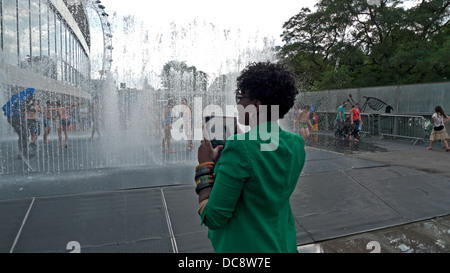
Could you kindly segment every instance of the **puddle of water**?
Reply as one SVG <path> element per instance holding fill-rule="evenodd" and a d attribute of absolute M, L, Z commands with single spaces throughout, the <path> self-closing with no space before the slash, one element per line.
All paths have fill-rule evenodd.
<path fill-rule="evenodd" d="M 298 253 L 324 253 L 324 251 L 321 244 L 308 244 L 310 245 L 306 245 L 298 246 L 297 249 Z"/>
<path fill-rule="evenodd" d="M 379 146 L 364 138 L 361 138 L 360 142 L 351 141 L 347 139 L 338 138 L 333 135 L 319 134 L 313 134 L 308 138 L 306 140 L 306 145 L 309 146 L 327 150 L 329 150 L 345 154 L 352 154 L 362 152 L 387 152 L 388 150 Z"/>

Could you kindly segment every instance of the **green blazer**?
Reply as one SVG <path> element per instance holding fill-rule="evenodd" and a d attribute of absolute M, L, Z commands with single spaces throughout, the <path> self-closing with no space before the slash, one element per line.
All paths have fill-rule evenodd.
<path fill-rule="evenodd" d="M 297 252 L 295 223 L 289 200 L 295 188 L 305 161 L 304 141 L 301 136 L 282 130 L 276 122 L 262 123 L 245 134 L 232 136 L 228 139 L 221 156 L 215 167 L 216 179 L 209 200 L 201 215 L 201 222 L 209 228 L 208 237 L 217 253 L 238 253 L 249 252 L 254 253 Z M 265 126 L 269 127 L 266 131 Z"/>

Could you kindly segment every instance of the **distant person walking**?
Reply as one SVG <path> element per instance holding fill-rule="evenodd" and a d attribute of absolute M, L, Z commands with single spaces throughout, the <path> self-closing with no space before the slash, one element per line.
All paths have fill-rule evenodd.
<path fill-rule="evenodd" d="M 337 114 L 335 122 L 336 131 L 335 134 L 336 135 L 342 136 L 345 123 L 345 108 L 347 105 L 348 104 L 347 101 L 343 101 L 342 105 L 337 109 Z"/>
<path fill-rule="evenodd" d="M 353 136 L 355 141 L 355 142 L 359 142 L 360 134 L 359 136 L 360 127 L 363 123 L 361 119 L 360 111 L 358 102 L 355 102 L 354 106 L 351 111 L 350 113 L 350 117 L 351 123 L 353 127 L 353 130 L 349 138 L 351 142 Z"/>
<path fill-rule="evenodd" d="M 450 152 L 450 148 L 447 139 L 449 139 L 450 138 L 445 128 L 445 122 L 449 121 L 450 120 L 450 116 L 446 115 L 442 107 L 440 106 L 436 106 L 435 108 L 435 112 L 432 116 L 433 124 L 434 126 L 431 133 L 430 138 L 430 146 L 425 149 L 430 150 L 432 150 L 434 142 L 438 140 L 442 140 L 444 143 L 446 147 L 446 152 Z"/>

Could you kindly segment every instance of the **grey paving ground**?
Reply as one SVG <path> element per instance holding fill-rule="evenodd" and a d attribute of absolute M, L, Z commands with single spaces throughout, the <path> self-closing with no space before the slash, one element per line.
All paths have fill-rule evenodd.
<path fill-rule="evenodd" d="M 207 229 L 201 225 L 196 211 L 197 202 L 192 181 L 194 156 L 178 154 L 176 164 L 169 164 L 170 160 L 165 154 L 165 164 L 149 167 L 104 168 L 84 171 L 70 170 L 54 173 L 2 174 L 0 180 L 0 252 L 70 252 L 72 242 L 78 243 L 82 252 L 181 252 L 213 252 L 207 236 Z M 439 156 L 450 158 L 450 154 L 439 150 L 425 151 L 426 146 L 371 138 L 364 139 L 358 147 L 334 142 L 326 138 L 319 140 L 321 148 L 315 148 L 314 138 L 308 142 L 306 163 L 291 201 L 297 225 L 297 240 L 300 252 L 368 252 L 372 251 L 389 252 L 450 252 L 450 178 L 433 161 Z M 403 155 L 415 152 L 422 157 L 422 164 L 415 165 Z"/>
<path fill-rule="evenodd" d="M 421 205 L 421 197 L 417 192 L 421 191 L 426 203 L 437 205 L 442 201 L 425 188 L 448 187 L 450 168 L 450 155 L 442 147 L 442 143 L 436 143 L 432 151 L 426 150 L 429 143 L 420 143 L 413 145 L 407 141 L 379 139 L 375 137 L 364 138 L 358 147 L 340 143 L 339 147 L 329 143 L 324 145 L 331 138 L 324 136 L 319 136 L 319 146 L 330 150 L 334 150 L 353 158 L 368 160 L 386 165 L 387 166 L 375 169 L 379 172 L 373 172 L 365 169 L 353 170 L 353 175 L 365 184 L 372 184 L 374 194 L 390 195 L 391 200 L 398 212 L 409 215 L 411 223 L 394 226 L 336 238 L 315 243 L 299 246 L 299 252 L 312 253 L 361 253 L 376 252 L 399 253 L 450 253 L 450 217 L 448 212 L 428 219 L 419 220 L 419 214 L 428 213 L 428 209 Z M 442 207 L 443 211 L 448 210 L 448 204 L 445 200 L 441 204 L 447 207 Z M 396 206 L 402 201 L 408 206 L 401 208 Z M 313 139 L 309 139 L 309 145 L 317 146 Z M 405 185 L 401 191 L 396 187 L 401 184 Z M 443 195 L 444 199 L 450 196 L 448 192 Z"/>

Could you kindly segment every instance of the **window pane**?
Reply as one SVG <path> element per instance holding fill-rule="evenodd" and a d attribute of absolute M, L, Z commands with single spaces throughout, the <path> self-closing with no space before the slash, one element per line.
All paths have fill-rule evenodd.
<path fill-rule="evenodd" d="M 61 21 L 61 36 L 62 54 L 62 71 L 63 81 L 67 81 L 67 75 L 66 58 L 67 54 L 66 45 L 66 30 L 64 25 Z"/>
<path fill-rule="evenodd" d="M 86 65 L 85 72 L 85 77 L 87 80 L 91 78 L 91 64 L 89 58 L 87 54 L 85 54 L 85 67 Z"/>
<path fill-rule="evenodd" d="M 6 63 L 18 66 L 18 55 L 17 32 L 17 8 L 15 0 L 9 0 L 7 1 L 3 1 L 3 15 L 2 13 L 3 19 L 3 36 L 4 56 Z"/>
<path fill-rule="evenodd" d="M 49 29 L 49 55 L 51 59 L 56 59 L 56 51 L 55 46 L 56 48 L 56 43 L 55 38 L 56 40 L 55 27 L 55 17 L 53 13 L 51 12 L 49 12 L 49 23 L 48 21 Z"/>
<path fill-rule="evenodd" d="M 62 53 L 61 34 L 61 23 L 59 18 L 57 16 L 56 19 L 56 47 L 57 67 L 57 79 L 61 81 L 62 79 Z"/>
<path fill-rule="evenodd" d="M 50 48 L 49 46 L 50 57 L 50 61 L 49 59 L 50 65 L 50 76 L 54 79 L 58 78 L 57 77 L 57 71 L 56 64 L 57 66 L 56 47 L 56 36 L 55 19 L 55 15 L 49 9 L 49 42 Z"/>
<path fill-rule="evenodd" d="M 48 12 L 48 8 L 45 4 L 43 0 L 40 5 L 41 13 L 41 65 L 42 71 L 41 73 L 45 76 L 50 77 L 51 75 L 51 67 L 49 59 L 49 35 Z"/>
<path fill-rule="evenodd" d="M 27 68 L 31 67 L 30 38 L 30 26 L 29 15 L 30 17 L 29 8 L 29 0 L 18 0 L 18 23 L 19 45 L 19 63 L 21 68 Z"/>
<path fill-rule="evenodd" d="M 3 37 L 2 39 L 3 34 L 2 21 L 3 21 L 2 17 L 3 19 L 2 5 L 2 1 L 0 0 L 0 51 L 2 48 L 2 43 Z"/>
<path fill-rule="evenodd" d="M 71 53 L 72 49 L 71 51 L 72 45 L 72 36 L 70 32 L 71 31 L 66 30 L 67 36 L 66 35 L 67 39 L 67 62 L 70 66 L 72 63 L 72 55 Z"/>
<path fill-rule="evenodd" d="M 75 57 L 74 59 L 75 54 L 74 49 L 74 37 L 72 33 L 70 33 L 71 41 L 71 50 L 70 54 L 71 58 L 71 62 L 70 64 L 72 68 L 71 73 L 72 71 L 71 75 L 72 73 L 72 78 L 71 83 L 75 83 L 74 70 L 74 61 Z"/>
<path fill-rule="evenodd" d="M 40 60 L 40 29 L 39 14 L 40 10 L 39 5 L 39 0 L 31 0 L 30 2 L 31 24 L 31 40 L 33 61 L 33 65 L 37 66 Z"/>
<path fill-rule="evenodd" d="M 41 55 L 44 56 L 49 56 L 49 45 L 48 26 L 49 28 L 48 21 L 48 7 L 43 3 L 42 2 L 40 6 L 41 8 Z"/>

